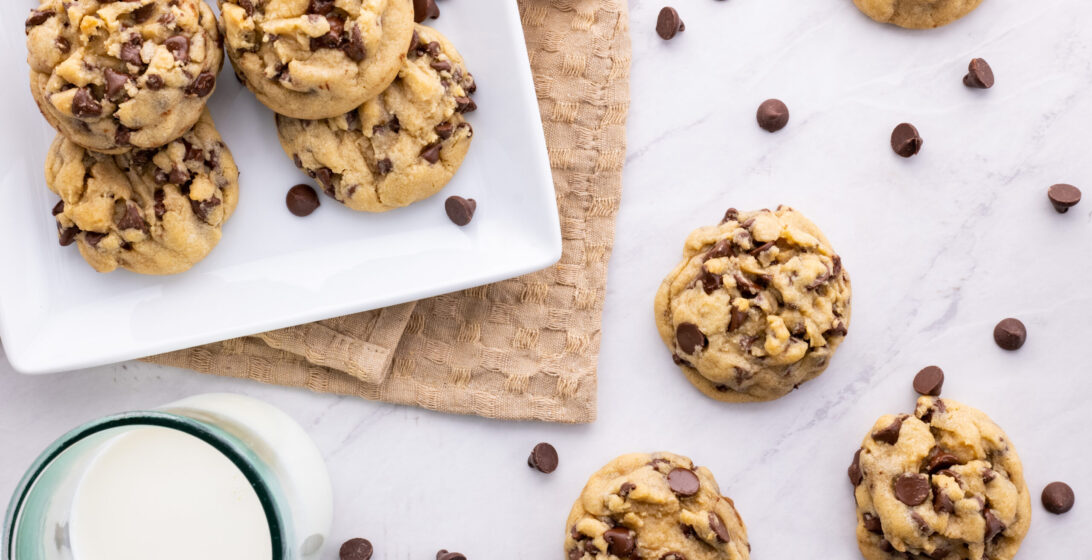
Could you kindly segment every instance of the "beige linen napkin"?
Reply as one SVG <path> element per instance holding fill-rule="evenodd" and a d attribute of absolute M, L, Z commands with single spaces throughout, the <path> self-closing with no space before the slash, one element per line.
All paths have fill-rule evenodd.
<path fill-rule="evenodd" d="M 630 48 L 626 0 L 518 0 L 536 86 L 561 217 L 564 255 L 556 266 L 523 277 L 434 298 L 151 357 L 149 361 L 214 374 L 428 408 L 434 410 L 496 418 L 580 423 L 596 419 L 596 365 L 600 343 L 600 321 L 625 157 L 625 123 L 629 102 Z"/>

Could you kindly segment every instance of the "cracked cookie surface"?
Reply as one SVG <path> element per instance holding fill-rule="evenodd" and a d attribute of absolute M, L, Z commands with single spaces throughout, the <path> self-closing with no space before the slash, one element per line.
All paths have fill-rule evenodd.
<path fill-rule="evenodd" d="M 223 59 L 215 13 L 201 0 L 43 0 L 27 19 L 26 28 L 31 91 L 44 117 L 58 130 L 78 145 L 104 153 L 120 153 L 135 148 L 154 148 L 174 140 L 191 128 L 201 115 L 208 97 L 212 94 Z"/>
<path fill-rule="evenodd" d="M 397 75 L 409 45 L 414 25 L 412 0 L 220 0 L 228 54 L 238 76 L 262 103 L 277 113 L 300 119 L 318 119 L 332 117 L 348 112 L 382 92 Z"/>
<path fill-rule="evenodd" d="M 946 25 L 965 16 L 978 7 L 982 0 L 854 0 L 857 7 L 872 19 L 882 23 L 890 23 L 901 27 L 915 29 L 929 29 Z"/>
<path fill-rule="evenodd" d="M 277 127 L 282 147 L 295 164 L 315 180 L 327 195 L 358 211 L 379 212 L 406 206 L 435 194 L 455 175 L 469 148 L 474 131 L 463 115 L 477 108 L 470 96 L 477 88 L 461 57 L 450 43 L 435 30 L 419 25 L 413 35 L 412 46 L 397 79 L 383 93 L 352 111 L 334 118 L 314 121 L 277 116 Z"/>
<path fill-rule="evenodd" d="M 751 551 L 745 526 L 732 501 L 723 496 L 711 472 L 706 467 L 696 467 L 689 458 L 669 453 L 637 454 L 619 456 L 592 475 L 572 509 L 566 524 L 565 553 L 568 560 L 621 560 L 638 559 L 661 560 L 747 560 Z"/>
<path fill-rule="evenodd" d="M 206 111 L 194 127 L 177 140 L 156 150 L 136 150 L 125 154 L 109 155 L 91 152 L 58 135 L 46 157 L 46 185 L 62 199 L 53 209 L 61 245 L 76 243 L 82 256 L 99 272 L 109 272 L 121 267 L 141 274 L 172 274 L 185 271 L 204 258 L 219 242 L 223 225 L 235 209 L 238 199 L 238 168 Z"/>
<path fill-rule="evenodd" d="M 1031 505 L 1018 454 L 1006 434 L 981 411 L 949 399 L 920 397 L 913 415 L 885 415 L 878 420 L 855 456 L 848 472 L 857 504 L 857 538 L 863 556 L 869 560 L 1010 560 L 1016 553 L 1030 525 Z"/>
<path fill-rule="evenodd" d="M 730 208 L 720 225 L 698 228 L 686 240 L 683 261 L 665 278 L 655 298 L 655 316 L 660 335 L 687 378 L 708 397 L 729 402 L 761 401 L 779 398 L 822 372 L 847 333 L 850 317 L 851 284 L 839 258 L 819 228 L 797 211 L 783 206 L 774 211 L 739 212 Z"/>

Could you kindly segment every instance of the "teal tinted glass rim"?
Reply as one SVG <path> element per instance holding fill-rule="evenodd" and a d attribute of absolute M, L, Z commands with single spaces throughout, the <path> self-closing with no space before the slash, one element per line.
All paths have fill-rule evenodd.
<path fill-rule="evenodd" d="M 67 433 L 43 451 L 24 475 L 11 499 L 6 515 L 3 535 L 7 542 L 3 551 L 5 560 L 13 560 L 16 524 L 19 513 L 37 479 L 63 453 L 87 437 L 112 429 L 129 426 L 154 426 L 177 430 L 198 438 L 212 446 L 232 462 L 242 473 L 254 490 L 263 508 L 270 531 L 272 550 L 272 560 L 286 559 L 286 527 L 276 501 L 274 491 L 256 465 L 247 456 L 247 448 L 219 433 L 207 425 L 187 417 L 158 411 L 142 411 L 123 413 L 102 418 L 83 425 Z"/>

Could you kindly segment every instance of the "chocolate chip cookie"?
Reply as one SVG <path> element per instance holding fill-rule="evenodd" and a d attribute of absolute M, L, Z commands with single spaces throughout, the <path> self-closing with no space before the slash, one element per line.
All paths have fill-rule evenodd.
<path fill-rule="evenodd" d="M 613 460 L 591 477 L 572 509 L 566 525 L 565 552 L 567 560 L 649 559 L 654 560 L 747 560 L 750 552 L 746 528 L 731 499 L 722 496 L 712 473 L 706 467 L 696 467 L 689 458 L 669 453 L 623 455 Z"/>
<path fill-rule="evenodd" d="M 699 228 L 687 238 L 682 262 L 664 279 L 655 300 L 655 316 L 660 335 L 688 379 L 710 398 L 732 402 L 775 400 L 823 372 L 846 335 L 850 318 L 851 283 L 841 261 L 820 229 L 800 213 L 782 205 L 774 211 L 741 212 L 730 208 L 719 225 Z"/>
<path fill-rule="evenodd" d="M 156 148 L 179 137 L 197 122 L 214 87 L 223 57 L 215 14 L 203 0 L 132 0 L 119 2 L 111 0 L 43 0 L 26 21 L 27 42 L 31 92 L 46 120 L 73 142 L 91 150 L 106 153 L 120 153 L 135 148 Z"/>
<path fill-rule="evenodd" d="M 219 242 L 223 225 L 235 209 L 238 198 L 238 169 L 206 110 L 195 126 L 178 139 L 156 150 L 135 150 L 114 156 L 88 151 L 59 134 L 48 153 L 45 167 L 47 186 L 62 199 L 53 209 L 61 246 L 76 243 L 83 257 L 99 272 L 109 272 L 121 267 L 141 274 L 172 274 L 185 271 L 204 258 Z"/>
<path fill-rule="evenodd" d="M 413 0 L 220 0 L 228 54 L 239 77 L 262 103 L 277 113 L 300 119 L 322 119 L 346 113 L 379 94 L 394 80 L 402 64 L 413 30 Z"/>
<path fill-rule="evenodd" d="M 943 26 L 963 17 L 978 7 L 982 0 L 853 0 L 857 7 L 871 18 L 882 23 L 891 23 L 905 28 L 926 29 Z"/>
<path fill-rule="evenodd" d="M 885 415 L 879 419 L 853 458 L 849 473 L 857 505 L 857 536 L 861 552 L 867 560 L 901 560 L 907 558 L 942 560 L 1011 560 L 1016 553 L 1029 527 L 1031 513 L 1030 496 L 1024 480 L 1020 458 L 1007 435 L 981 411 L 949 399 L 926 396 L 919 398 L 913 415 Z"/>
<path fill-rule="evenodd" d="M 325 120 L 301 120 L 277 115 L 277 127 L 282 146 L 297 166 L 317 181 L 327 195 L 358 211 L 379 212 L 405 206 L 435 194 L 453 177 L 468 151 L 474 131 L 463 116 L 477 107 L 471 97 L 477 86 L 454 47 L 439 32 L 424 26 L 417 26 L 409 52 L 396 80 L 382 94 L 350 112 Z"/>

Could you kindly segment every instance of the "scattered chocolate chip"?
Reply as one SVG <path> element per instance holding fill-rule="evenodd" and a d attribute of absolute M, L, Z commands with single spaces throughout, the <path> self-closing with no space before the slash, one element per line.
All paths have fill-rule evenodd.
<path fill-rule="evenodd" d="M 339 556 L 340 560 L 369 560 L 373 557 L 374 549 L 372 543 L 366 539 L 360 538 L 355 538 L 349 540 L 342 544 L 339 551 Z"/>
<path fill-rule="evenodd" d="M 990 509 L 986 509 L 984 513 L 986 527 L 985 536 L 985 540 L 987 543 L 991 541 L 1005 530 L 1006 526 Z"/>
<path fill-rule="evenodd" d="M 163 88 L 164 84 L 162 77 L 156 74 L 151 74 L 146 77 L 145 83 L 147 87 L 151 90 L 155 91 L 159 90 Z"/>
<path fill-rule="evenodd" d="M 735 256 L 735 251 L 729 240 L 720 240 L 705 254 L 705 261 L 731 256 Z"/>
<path fill-rule="evenodd" d="M 51 213 L 54 217 L 62 213 L 63 213 L 65 206 L 64 202 L 65 201 L 61 200 L 52 208 Z"/>
<path fill-rule="evenodd" d="M 947 469 L 952 466 L 959 464 L 959 459 L 955 456 L 945 451 L 938 446 L 934 446 L 925 459 L 925 467 L 928 472 L 932 473 Z"/>
<path fill-rule="evenodd" d="M 60 223 L 58 223 L 59 233 L 59 244 L 62 246 L 66 246 L 70 245 L 75 241 L 76 237 L 80 232 L 79 228 L 74 226 L 61 229 Z"/>
<path fill-rule="evenodd" d="M 993 333 L 994 339 L 998 346 L 1003 349 L 1012 351 L 1021 348 L 1024 344 L 1027 337 L 1027 333 L 1025 325 L 1019 320 L 1014 318 L 1006 318 L 999 322 L 995 327 Z"/>
<path fill-rule="evenodd" d="M 212 92 L 215 86 L 216 80 L 215 76 L 210 72 L 202 72 L 196 77 L 190 85 L 185 88 L 185 94 L 198 97 L 206 97 Z"/>
<path fill-rule="evenodd" d="M 985 468 L 982 473 L 983 482 L 987 484 L 992 481 L 997 477 L 997 472 L 989 468 Z"/>
<path fill-rule="evenodd" d="M 235 3 L 245 11 L 247 17 L 252 17 L 255 11 L 254 6 L 251 0 L 235 0 Z M 325 0 L 330 3 L 332 8 L 332 0 Z"/>
<path fill-rule="evenodd" d="M 732 305 L 730 312 L 730 320 L 727 328 L 727 332 L 733 332 L 743 324 L 747 317 L 747 313 L 739 309 Z"/>
<path fill-rule="evenodd" d="M 733 277 L 742 296 L 748 299 L 756 297 L 761 292 L 761 288 L 755 283 L 745 277 L 737 272 L 733 273 Z"/>
<path fill-rule="evenodd" d="M 714 533 L 718 541 L 725 543 L 731 542 L 730 535 L 721 518 L 714 512 L 710 511 L 708 515 L 710 527 Z"/>
<path fill-rule="evenodd" d="M 460 553 L 456 552 L 450 552 L 446 550 L 441 549 L 436 556 L 436 560 L 467 560 L 466 556 Z"/>
<path fill-rule="evenodd" d="M 441 139 L 445 139 L 449 138 L 452 134 L 454 130 L 454 126 L 449 122 L 445 122 L 438 125 L 434 129 L 436 133 Z"/>
<path fill-rule="evenodd" d="M 711 294 L 720 289 L 723 285 L 723 279 L 721 275 L 712 273 L 703 266 L 702 271 L 698 279 L 701 283 L 706 294 Z"/>
<path fill-rule="evenodd" d="M 866 512 L 862 514 L 862 519 L 864 527 L 870 532 L 876 534 L 882 534 L 882 524 L 879 518 L 871 513 Z"/>
<path fill-rule="evenodd" d="M 896 478 L 894 485 L 894 493 L 898 500 L 906 505 L 913 507 L 925 502 L 928 499 L 931 489 L 928 477 L 917 473 L 903 473 Z"/>
<path fill-rule="evenodd" d="M 125 212 L 117 223 L 118 228 L 122 230 L 131 229 L 137 229 L 147 233 L 149 232 L 149 225 L 144 220 L 138 207 L 134 204 L 127 204 Z"/>
<path fill-rule="evenodd" d="M 1075 186 L 1068 184 L 1058 184 L 1051 186 L 1048 190 L 1048 197 L 1055 210 L 1059 213 L 1066 213 L 1068 209 L 1078 204 L 1081 199 L 1081 191 Z"/>
<path fill-rule="evenodd" d="M 190 179 L 190 174 L 188 170 L 182 167 L 175 167 L 170 172 L 168 176 L 170 183 L 181 186 L 188 182 Z"/>
<path fill-rule="evenodd" d="M 310 0 L 307 11 L 307 13 L 311 14 L 326 15 L 334 9 L 335 0 Z"/>
<path fill-rule="evenodd" d="M 451 63 L 447 61 L 434 61 L 430 63 L 430 67 L 438 72 L 451 71 L 452 67 Z"/>
<path fill-rule="evenodd" d="M 459 113 L 467 113 L 475 111 L 477 107 L 476 103 L 470 97 L 459 96 L 455 97 L 456 105 L 456 111 Z"/>
<path fill-rule="evenodd" d="M 93 98 L 91 91 L 88 87 L 81 87 L 76 92 L 72 100 L 72 112 L 75 117 L 80 118 L 86 118 L 97 117 L 101 115 L 103 109 L 101 104 Z"/>
<path fill-rule="evenodd" d="M 684 468 L 676 468 L 667 474 L 667 481 L 670 488 L 675 494 L 686 497 L 692 496 L 698 493 L 700 486 L 700 482 L 697 476 L 692 470 Z"/>
<path fill-rule="evenodd" d="M 135 37 L 128 42 L 124 43 L 121 47 L 119 57 L 124 62 L 138 66 L 142 66 L 143 62 L 141 55 L 142 41 L 140 37 Z"/>
<path fill-rule="evenodd" d="M 697 325 L 687 322 L 679 324 L 676 330 L 676 338 L 678 347 L 683 353 L 692 355 L 696 353 L 699 349 L 703 349 L 708 343 L 706 336 L 702 332 Z"/>
<path fill-rule="evenodd" d="M 781 100 L 775 99 L 769 99 L 761 103 L 757 111 L 757 121 L 760 128 L 769 132 L 776 132 L 784 128 L 787 124 L 789 120 L 789 111 L 787 107 Z"/>
<path fill-rule="evenodd" d="M 902 157 L 907 158 L 911 157 L 919 153 L 924 143 L 916 127 L 908 123 L 900 123 L 893 131 L 891 137 L 891 146 L 895 153 Z"/>
<path fill-rule="evenodd" d="M 135 23 L 143 23 L 149 20 L 154 14 L 156 10 L 157 2 L 152 2 L 138 8 L 132 12 L 131 12 Z"/>
<path fill-rule="evenodd" d="M 628 497 L 628 496 L 636 487 L 635 483 L 630 482 L 626 482 L 621 485 L 619 491 L 619 495 L 624 498 Z"/>
<path fill-rule="evenodd" d="M 992 69 L 988 63 L 982 58 L 974 58 L 969 64 L 968 74 L 963 79 L 964 85 L 971 88 L 988 89 L 994 85 L 995 79 Z"/>
<path fill-rule="evenodd" d="M 105 233 L 93 232 L 89 231 L 84 233 L 84 241 L 94 248 L 108 235 Z"/>
<path fill-rule="evenodd" d="M 936 513 L 946 513 L 950 514 L 955 513 L 955 507 L 953 502 L 949 496 L 943 491 L 938 489 L 938 490 L 934 492 L 933 504 L 933 508 Z"/>
<path fill-rule="evenodd" d="M 528 459 L 528 464 L 530 467 L 547 474 L 554 472 L 558 466 L 559 460 L 557 451 L 551 444 L 543 442 L 536 445 L 533 449 Z"/>
<path fill-rule="evenodd" d="M 163 44 L 168 51 L 172 54 L 176 61 L 184 63 L 189 62 L 189 41 L 184 35 L 175 35 L 166 39 Z"/>
<path fill-rule="evenodd" d="M 222 201 L 217 197 L 214 196 L 208 199 L 199 201 L 190 199 L 191 208 L 196 216 L 205 223 L 209 223 L 208 220 L 209 214 L 217 207 L 221 205 Z"/>
<path fill-rule="evenodd" d="M 727 223 L 729 221 L 737 221 L 739 216 L 739 211 L 735 208 L 729 208 L 725 213 L 721 222 L 721 224 Z"/>
<path fill-rule="evenodd" d="M 919 371 L 916 375 L 913 381 L 913 387 L 915 391 L 922 395 L 929 396 L 940 396 L 944 380 L 944 374 L 941 368 L 934 366 L 927 366 Z"/>
<path fill-rule="evenodd" d="M 635 538 L 631 531 L 623 527 L 614 527 L 604 532 L 603 537 L 607 543 L 609 553 L 621 558 L 626 558 L 635 550 L 636 546 Z"/>
<path fill-rule="evenodd" d="M 414 0 L 414 18 L 416 23 L 421 23 L 426 19 L 430 17 L 434 19 L 438 18 L 440 14 L 438 7 L 436 4 L 435 0 Z"/>
<path fill-rule="evenodd" d="M 420 157 L 429 163 L 434 164 L 438 162 L 440 158 L 441 145 L 438 141 L 421 148 Z"/>
<path fill-rule="evenodd" d="M 114 71 L 113 69 L 108 68 L 104 70 L 104 79 L 106 86 L 105 92 L 108 99 L 116 102 L 123 98 L 126 92 L 124 87 L 128 82 L 130 78 L 127 74 Z"/>
<path fill-rule="evenodd" d="M 366 55 L 366 51 L 359 26 L 353 25 L 350 33 L 348 42 L 342 47 L 343 52 L 354 62 L 359 62 L 363 61 Z"/>
<path fill-rule="evenodd" d="M 906 417 L 901 415 L 900 415 L 888 426 L 872 433 L 871 438 L 876 441 L 893 445 L 897 443 L 901 429 L 902 424 Z"/>
<path fill-rule="evenodd" d="M 672 7 L 663 7 L 659 13 L 656 25 L 656 31 L 661 38 L 665 40 L 669 40 L 675 37 L 677 33 L 685 31 L 685 25 L 681 19 L 676 9 Z"/>
<path fill-rule="evenodd" d="M 854 454 L 853 460 L 848 469 L 848 475 L 852 485 L 855 487 L 859 485 L 863 479 L 863 474 L 860 467 L 860 455 L 863 450 L 859 448 Z"/>
<path fill-rule="evenodd" d="M 55 41 L 55 45 L 59 51 L 63 53 L 67 53 L 70 51 L 71 47 L 69 40 L 63 37 L 58 37 Z"/>
<path fill-rule="evenodd" d="M 380 160 L 379 159 L 376 163 L 377 172 L 383 176 L 387 175 L 393 169 L 393 165 L 392 161 L 388 157 Z"/>
<path fill-rule="evenodd" d="M 309 215 L 321 205 L 316 190 L 309 185 L 303 184 L 298 184 L 289 189 L 286 196 L 286 204 L 291 213 L 300 217 L 304 217 Z"/>
<path fill-rule="evenodd" d="M 165 200 L 166 194 L 163 189 L 157 189 L 154 194 L 154 212 L 157 219 L 161 219 L 166 212 Z"/>
<path fill-rule="evenodd" d="M 1044 489 L 1041 496 L 1041 500 L 1044 507 L 1047 511 L 1056 514 L 1063 514 L 1071 510 L 1075 502 L 1075 495 L 1072 489 L 1068 484 L 1059 481 L 1048 484 Z"/>
<path fill-rule="evenodd" d="M 458 196 L 450 196 L 445 202 L 445 210 L 450 220 L 458 226 L 464 226 L 470 223 L 476 210 L 476 201 L 473 199 L 468 199 Z"/>
<path fill-rule="evenodd" d="M 25 20 L 25 27 L 28 32 L 30 28 L 40 25 L 55 15 L 55 11 L 46 9 L 48 10 L 38 10 L 32 11 L 31 15 Z"/>
<path fill-rule="evenodd" d="M 757 256 L 773 247 L 776 243 L 774 241 L 770 241 L 756 247 L 748 253 L 753 256 Z"/>

